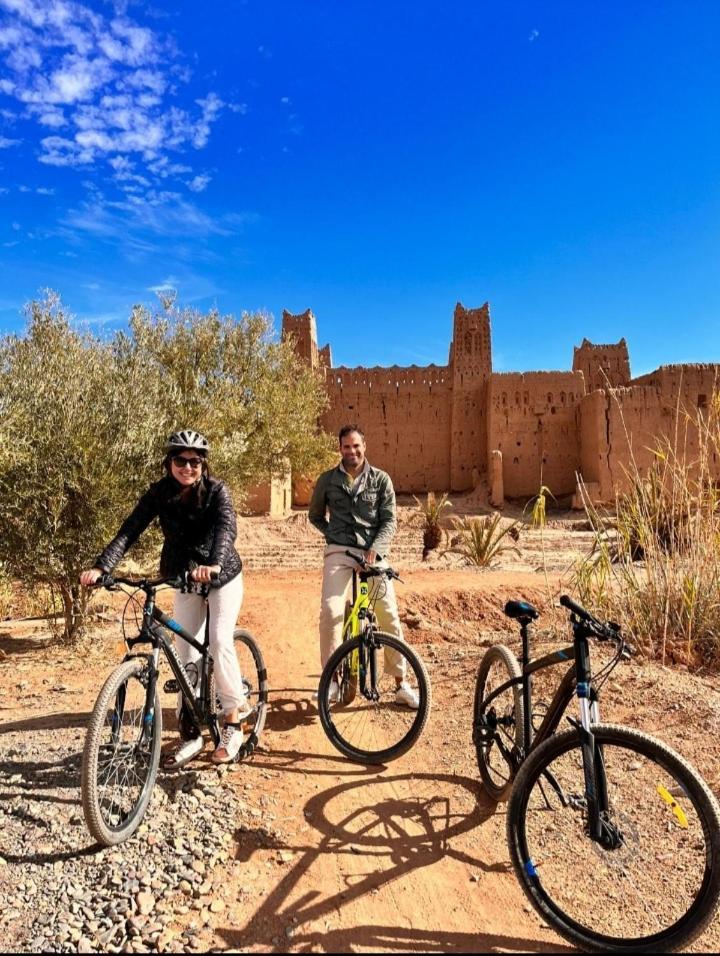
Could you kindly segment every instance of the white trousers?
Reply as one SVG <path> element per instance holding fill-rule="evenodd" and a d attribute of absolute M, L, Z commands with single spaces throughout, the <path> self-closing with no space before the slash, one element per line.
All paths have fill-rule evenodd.
<path fill-rule="evenodd" d="M 345 550 L 352 550 L 361 555 L 362 551 L 335 545 L 327 545 L 324 554 L 323 579 L 319 623 L 321 660 L 323 668 L 341 642 L 345 603 L 351 599 L 351 586 L 353 570 L 360 567 L 354 559 L 345 554 Z M 377 618 L 379 629 L 403 641 L 403 635 L 398 613 L 393 581 L 386 578 L 371 578 L 369 582 L 371 603 L 373 594 L 377 593 L 374 609 Z M 406 659 L 393 650 L 385 649 L 385 672 L 395 677 L 404 678 L 406 671 Z M 377 566 L 382 567 L 385 562 L 379 562 Z"/>
<path fill-rule="evenodd" d="M 244 591 L 243 577 L 241 572 L 221 588 L 211 588 L 208 599 L 210 615 L 209 644 L 214 663 L 215 682 L 223 714 L 227 714 L 238 707 L 242 711 L 247 709 L 247 701 L 242 683 L 242 677 L 233 638 L 233 634 L 242 603 Z M 203 644 L 207 606 L 204 598 L 200 594 L 175 592 L 173 616 L 178 623 Z M 201 654 L 182 638 L 177 637 L 177 652 L 184 665 L 198 660 Z"/>

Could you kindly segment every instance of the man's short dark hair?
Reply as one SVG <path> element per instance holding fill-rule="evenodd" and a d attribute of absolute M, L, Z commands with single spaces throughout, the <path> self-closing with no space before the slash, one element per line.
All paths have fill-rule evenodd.
<path fill-rule="evenodd" d="M 339 432 L 338 439 L 339 443 L 342 443 L 343 438 L 352 433 L 358 433 L 364 442 L 365 436 L 360 427 L 356 424 L 347 424 L 342 426 Z"/>

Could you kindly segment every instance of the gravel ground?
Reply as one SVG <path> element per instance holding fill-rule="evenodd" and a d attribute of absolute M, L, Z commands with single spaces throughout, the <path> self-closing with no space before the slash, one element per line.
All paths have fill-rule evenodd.
<path fill-rule="evenodd" d="M 90 843 L 79 802 L 80 758 L 76 744 L 57 742 L 68 733 L 35 730 L 32 734 L 7 734 L 0 783 L 0 938 L 13 940 L 24 951 L 94 952 L 201 951 L 212 945 L 212 932 L 205 928 L 225 906 L 216 876 L 231 856 L 231 846 L 243 818 L 261 814 L 240 799 L 234 787 L 221 786 L 224 769 L 159 776 L 150 810 L 136 835 L 121 847 L 101 849 Z"/>

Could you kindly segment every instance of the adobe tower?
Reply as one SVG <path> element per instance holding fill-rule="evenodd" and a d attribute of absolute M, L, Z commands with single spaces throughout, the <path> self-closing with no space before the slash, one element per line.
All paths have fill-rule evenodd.
<path fill-rule="evenodd" d="M 450 462 L 450 485 L 453 491 L 461 491 L 473 488 L 478 479 L 485 476 L 487 469 L 487 391 L 492 371 L 489 303 L 477 309 L 467 309 L 459 302 L 455 306 L 453 339 L 450 350 L 450 361 L 453 385 Z"/>

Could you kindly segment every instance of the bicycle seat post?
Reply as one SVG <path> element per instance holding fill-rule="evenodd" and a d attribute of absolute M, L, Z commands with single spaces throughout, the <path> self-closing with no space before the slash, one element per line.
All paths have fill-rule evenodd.
<path fill-rule="evenodd" d="M 522 657 L 521 661 L 522 671 L 525 678 L 524 697 L 524 736 L 526 753 L 532 744 L 532 676 L 526 673 L 526 668 L 530 660 L 530 643 L 529 628 L 531 621 L 529 617 L 520 617 L 520 631 L 522 643 Z"/>

